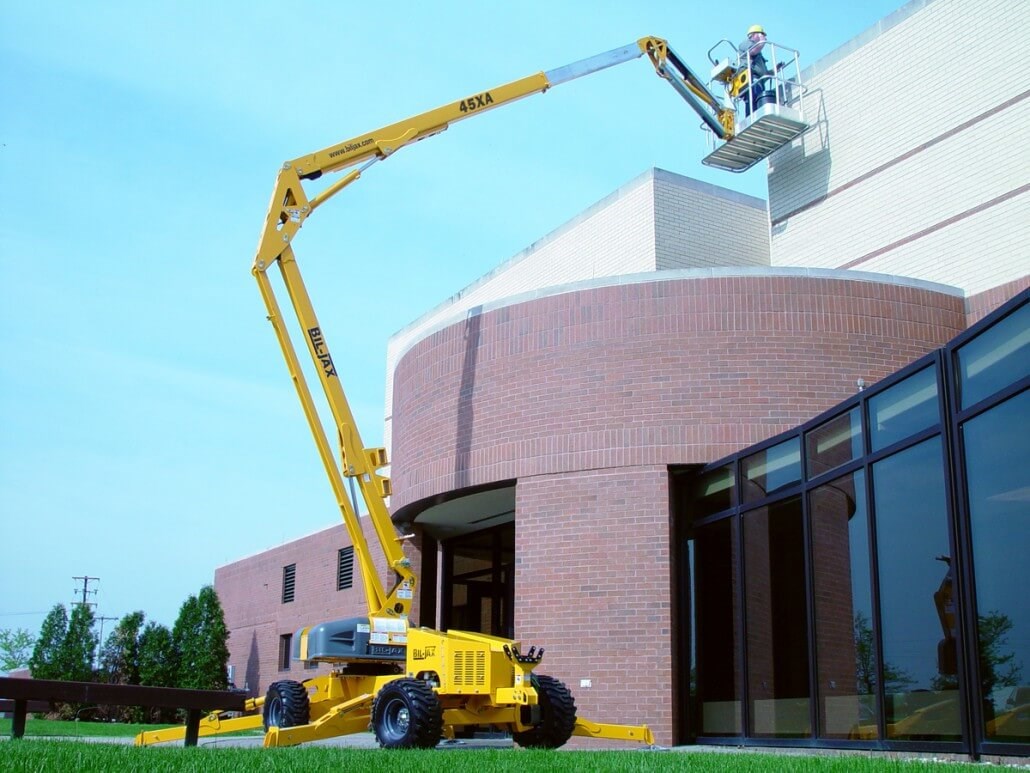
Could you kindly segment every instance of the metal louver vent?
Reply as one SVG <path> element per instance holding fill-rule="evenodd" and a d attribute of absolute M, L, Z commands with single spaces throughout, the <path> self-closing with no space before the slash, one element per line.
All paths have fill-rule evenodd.
<path fill-rule="evenodd" d="M 459 650 L 454 652 L 453 669 L 455 685 L 461 687 L 480 687 L 485 686 L 485 665 L 486 661 L 485 652 L 473 650 Z"/>
<path fill-rule="evenodd" d="M 295 584 L 296 564 L 291 564 L 283 567 L 282 603 L 289 603 L 294 601 L 295 593 Z"/>
<path fill-rule="evenodd" d="M 338 557 L 337 590 L 342 590 L 351 588 L 353 584 L 354 550 L 353 546 L 339 549 Z"/>

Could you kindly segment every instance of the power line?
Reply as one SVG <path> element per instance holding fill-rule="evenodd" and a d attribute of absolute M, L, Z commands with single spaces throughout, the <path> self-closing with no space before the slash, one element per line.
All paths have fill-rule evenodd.
<path fill-rule="evenodd" d="M 40 611 L 13 612 L 8 613 L 0 612 L 0 618 L 20 616 L 45 615 L 47 614 L 47 610 L 42 610 Z"/>

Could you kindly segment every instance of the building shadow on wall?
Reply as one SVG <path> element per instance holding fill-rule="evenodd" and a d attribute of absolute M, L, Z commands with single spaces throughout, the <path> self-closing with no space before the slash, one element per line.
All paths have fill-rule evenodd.
<path fill-rule="evenodd" d="M 802 180 L 806 201 L 805 208 L 826 198 L 829 192 L 829 182 L 832 165 L 829 123 L 821 88 L 806 94 L 805 115 L 811 126 L 801 138 L 793 141 L 776 153 L 773 174 L 777 169 L 789 171 L 793 181 Z M 797 212 L 799 208 L 792 208 L 788 211 L 772 213 L 772 234 L 776 235 L 786 229 L 790 216 Z M 774 195 L 773 182 L 775 178 L 770 177 L 770 198 Z"/>
<path fill-rule="evenodd" d="M 259 660 L 259 653 L 256 635 L 256 631 L 252 631 L 252 637 L 246 665 L 244 687 L 249 697 L 258 697 L 260 675 Z"/>
<path fill-rule="evenodd" d="M 477 306 L 470 309 L 467 313 L 464 337 L 465 346 L 456 412 L 455 460 L 454 489 L 460 489 L 469 485 L 470 475 L 469 471 L 474 419 L 473 397 L 480 339 L 482 316 L 482 306 Z"/>

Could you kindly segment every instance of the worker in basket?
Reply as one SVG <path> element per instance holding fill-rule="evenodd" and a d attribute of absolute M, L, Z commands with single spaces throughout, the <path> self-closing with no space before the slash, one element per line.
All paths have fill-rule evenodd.
<path fill-rule="evenodd" d="M 750 82 L 748 88 L 740 94 L 744 102 L 746 116 L 750 115 L 752 111 L 764 105 L 776 102 L 775 77 L 773 72 L 762 52 L 767 40 L 764 28 L 760 25 L 753 25 L 748 29 L 746 39 L 738 47 L 742 65 L 746 65 L 750 72 Z"/>

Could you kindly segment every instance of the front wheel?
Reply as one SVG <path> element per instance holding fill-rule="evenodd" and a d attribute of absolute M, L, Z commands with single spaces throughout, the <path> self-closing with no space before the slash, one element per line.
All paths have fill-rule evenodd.
<path fill-rule="evenodd" d="M 537 690 L 540 720 L 534 727 L 524 732 L 516 732 L 513 736 L 516 743 L 523 747 L 552 749 L 562 747 L 572 735 L 576 722 L 576 708 L 572 694 L 563 682 L 551 677 L 533 673 L 531 677 L 531 684 Z"/>
<path fill-rule="evenodd" d="M 310 720 L 310 705 L 308 693 L 304 685 L 295 681 L 285 680 L 273 683 L 268 690 L 263 707 L 263 724 L 266 731 L 271 727 L 285 728 L 308 724 Z"/>
<path fill-rule="evenodd" d="M 373 704 L 371 722 L 375 736 L 381 747 L 389 749 L 432 748 L 438 744 L 442 733 L 442 710 L 436 693 L 424 682 L 412 679 L 399 679 L 388 683 L 378 693 Z"/>

